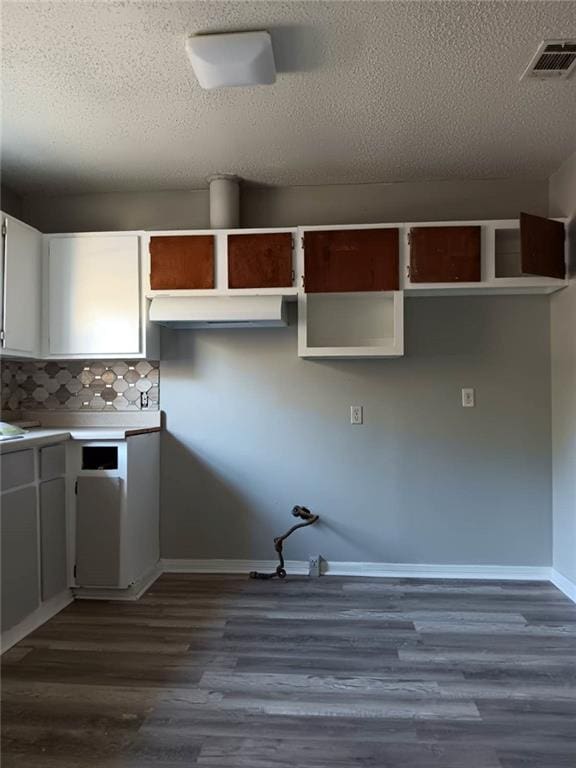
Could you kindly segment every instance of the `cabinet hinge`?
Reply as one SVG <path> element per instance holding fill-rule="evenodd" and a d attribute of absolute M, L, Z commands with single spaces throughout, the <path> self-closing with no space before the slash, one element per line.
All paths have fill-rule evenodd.
<path fill-rule="evenodd" d="M 5 237 L 7 234 L 7 226 L 6 221 L 3 221 L 1 228 L 1 233 L 2 237 Z"/>
<path fill-rule="evenodd" d="M 412 237 L 412 233 L 413 232 L 409 231 L 407 237 L 407 241 L 409 245 L 411 245 Z"/>
<path fill-rule="evenodd" d="M 78 482 L 76 479 L 75 483 L 74 492 L 76 496 L 78 493 Z"/>
<path fill-rule="evenodd" d="M 75 563 L 73 570 L 73 576 L 75 580 L 77 576 L 77 566 Z"/>
<path fill-rule="evenodd" d="M 302 237 L 301 240 L 301 246 L 303 250 L 304 248 L 304 237 Z"/>
<path fill-rule="evenodd" d="M 5 340 L 5 334 L 4 330 L 0 330 L 0 343 L 4 344 Z"/>

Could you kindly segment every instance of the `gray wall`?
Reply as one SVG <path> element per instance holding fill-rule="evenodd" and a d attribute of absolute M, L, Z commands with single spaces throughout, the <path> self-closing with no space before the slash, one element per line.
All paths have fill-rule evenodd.
<path fill-rule="evenodd" d="M 324 187 L 248 188 L 243 195 L 242 218 L 244 226 L 269 226 L 273 220 L 274 226 L 359 223 L 463 219 L 516 218 L 520 211 L 546 215 L 548 204 L 546 181 L 524 180 L 470 180 L 466 181 L 451 181 L 329 186 Z"/>
<path fill-rule="evenodd" d="M 376 361 L 318 362 L 297 359 L 295 329 L 164 333 L 161 372 L 161 405 L 168 421 L 162 449 L 162 556 L 177 558 L 271 558 L 271 538 L 287 527 L 291 505 L 305 503 L 322 515 L 322 525 L 295 536 L 287 547 L 288 558 L 305 558 L 316 551 L 333 560 L 543 565 L 551 563 L 551 514 L 549 300 L 545 297 L 409 299 L 406 306 L 407 356 L 401 359 Z M 497 180 L 270 189 L 246 188 L 243 197 L 243 222 L 245 226 L 517 217 L 519 210 L 547 214 L 548 183 Z M 27 219 L 44 231 L 203 227 L 208 225 L 207 193 L 198 191 L 142 194 L 85 195 L 72 198 L 25 198 Z M 477 408 L 461 409 L 460 388 L 477 387 Z M 366 423 L 360 427 L 349 426 L 349 405 L 364 404 Z"/>
<path fill-rule="evenodd" d="M 546 216 L 548 208 L 548 181 L 486 180 L 411 183 L 265 188 L 245 185 L 242 194 L 242 226 L 289 226 L 309 224 L 386 222 L 487 218 L 516 218 L 520 210 Z M 209 228 L 208 190 L 192 190 L 143 193 L 102 193 L 68 196 L 29 196 L 24 198 L 23 218 L 44 232 L 99 231 L 123 229 Z"/>
<path fill-rule="evenodd" d="M 572 279 L 570 287 L 554 295 L 551 304 L 552 403 L 553 445 L 553 567 L 576 585 L 576 151 L 550 179 L 550 207 L 552 215 L 572 217 L 569 227 L 570 249 L 570 263 Z"/>
<path fill-rule="evenodd" d="M 168 418 L 162 457 L 162 556 L 170 558 L 272 558 L 271 539 L 290 524 L 289 509 L 299 502 L 321 514 L 323 524 L 294 536 L 287 546 L 287 557 L 299 559 L 317 551 L 330 560 L 381 562 L 548 565 L 551 558 L 551 520 L 549 306 L 546 296 L 408 299 L 406 308 L 407 356 L 394 360 L 317 362 L 297 359 L 295 325 L 287 329 L 187 332 L 163 331 L 161 401 Z M 477 408 L 462 409 L 459 390 L 467 385 L 477 388 Z M 348 422 L 351 403 L 365 406 L 365 425 L 352 427 Z"/>
<path fill-rule="evenodd" d="M 25 220 L 44 232 L 136 230 L 140 229 L 205 228 L 209 226 L 209 199 L 207 190 L 192 190 L 188 191 L 141 193 L 102 193 L 45 197 L 39 196 L 28 196 L 24 198 L 24 212 Z"/>

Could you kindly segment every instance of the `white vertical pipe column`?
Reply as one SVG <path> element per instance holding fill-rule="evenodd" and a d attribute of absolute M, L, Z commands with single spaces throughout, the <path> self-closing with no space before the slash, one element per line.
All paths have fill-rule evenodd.
<path fill-rule="evenodd" d="M 208 179 L 209 183 L 210 201 L 210 229 L 227 229 L 238 228 L 240 225 L 240 200 L 239 196 L 240 180 L 237 176 L 225 174 L 213 175 Z"/>

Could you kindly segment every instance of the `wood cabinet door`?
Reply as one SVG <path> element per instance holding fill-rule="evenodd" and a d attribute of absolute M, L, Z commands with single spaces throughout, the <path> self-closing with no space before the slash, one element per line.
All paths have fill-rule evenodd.
<path fill-rule="evenodd" d="M 259 233 L 257 234 L 236 234 L 228 236 L 228 285 L 230 289 L 291 287 L 293 283 L 292 260 L 292 233 Z"/>
<path fill-rule="evenodd" d="M 525 213 L 520 213 L 521 255 L 522 273 L 527 274 L 562 279 L 566 278 L 565 251 L 565 228 L 563 223 Z"/>
<path fill-rule="evenodd" d="M 410 230 L 410 282 L 417 283 L 477 282 L 481 280 L 481 230 L 479 226 L 447 226 L 445 227 L 415 227 Z"/>
<path fill-rule="evenodd" d="M 178 235 L 176 236 L 151 236 L 150 241 L 150 281 L 152 290 L 185 289 L 214 289 L 214 235 Z"/>
<path fill-rule="evenodd" d="M 304 253 L 305 289 L 306 293 L 393 291 L 399 289 L 399 230 L 394 228 L 381 229 L 333 230 L 320 230 L 304 231 Z"/>

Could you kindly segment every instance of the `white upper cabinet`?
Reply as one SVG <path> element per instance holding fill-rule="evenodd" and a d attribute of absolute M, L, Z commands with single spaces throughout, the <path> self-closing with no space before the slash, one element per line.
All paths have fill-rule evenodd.
<path fill-rule="evenodd" d="M 1 345 L 1 354 L 22 357 L 36 357 L 39 352 L 41 285 L 41 251 L 42 235 L 38 231 L 10 216 L 2 214 L 2 258 L 0 263 Z"/>
<path fill-rule="evenodd" d="M 564 222 L 522 213 L 517 220 L 454 222 L 436 222 L 404 224 L 404 236 L 401 248 L 405 290 L 407 294 L 423 296 L 532 293 L 551 293 L 565 287 L 567 239 Z"/>
<path fill-rule="evenodd" d="M 300 357 L 351 358 L 400 357 L 404 352 L 403 327 L 404 294 L 399 289 L 399 227 L 395 225 L 359 225 L 301 228 L 299 237 L 298 272 L 303 278 L 303 290 L 298 299 L 298 352 Z"/>
<path fill-rule="evenodd" d="M 143 258 L 148 267 L 145 271 L 144 292 L 147 297 L 169 296 L 264 295 L 281 295 L 295 299 L 299 291 L 296 278 L 295 249 L 297 230 L 293 228 L 258 228 L 254 229 L 158 231 L 147 233 L 143 240 Z"/>
<path fill-rule="evenodd" d="M 45 315 L 48 331 L 45 347 L 46 357 L 64 357 L 141 356 L 144 350 L 140 284 L 140 237 L 136 234 L 83 234 L 75 235 L 51 236 L 47 238 L 47 275 L 44 282 L 46 309 Z"/>

